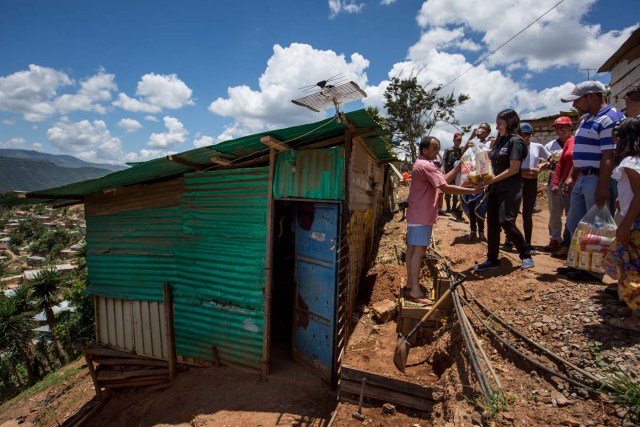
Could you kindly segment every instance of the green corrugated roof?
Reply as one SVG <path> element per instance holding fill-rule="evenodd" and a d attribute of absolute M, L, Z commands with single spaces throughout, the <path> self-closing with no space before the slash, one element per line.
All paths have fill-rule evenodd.
<path fill-rule="evenodd" d="M 188 162 L 215 168 L 210 159 L 215 156 L 230 160 L 254 156 L 261 152 L 268 153 L 268 149 L 260 140 L 261 136 L 269 135 L 296 148 L 343 134 L 346 127 L 333 117 L 319 122 L 282 129 L 264 132 L 177 154 L 175 156 Z M 65 199 L 71 196 L 81 196 L 109 189 L 162 180 L 192 172 L 192 168 L 173 162 L 164 157 L 136 164 L 128 169 L 116 172 L 97 179 L 89 180 L 50 189 L 28 192 L 30 204 L 34 202 L 33 197 L 46 196 L 49 202 L 53 198 Z M 389 162 L 396 158 L 381 136 L 387 133 L 368 114 L 364 109 L 346 113 L 346 119 L 358 129 L 369 128 L 377 128 L 374 132 L 364 135 L 365 141 L 381 162 Z"/>

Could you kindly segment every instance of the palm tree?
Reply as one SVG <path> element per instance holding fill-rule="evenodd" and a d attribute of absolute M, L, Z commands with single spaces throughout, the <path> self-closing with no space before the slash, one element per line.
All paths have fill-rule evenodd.
<path fill-rule="evenodd" d="M 0 298 L 0 349 L 9 352 L 14 348 L 24 361 L 30 383 L 35 382 L 36 377 L 31 362 L 31 345 L 35 323 L 32 318 L 33 312 L 18 312 L 16 302 L 13 298 Z"/>
<path fill-rule="evenodd" d="M 57 270 L 50 268 L 46 268 L 39 271 L 31 281 L 31 297 L 36 310 L 45 312 L 55 349 L 60 362 L 64 364 L 65 358 L 64 354 L 55 333 L 56 320 L 53 309 L 60 301 L 59 295 L 60 295 L 62 281 Z"/>
<path fill-rule="evenodd" d="M 31 296 L 31 289 L 27 286 L 21 285 L 14 289 L 14 293 L 11 297 L 14 301 L 18 313 L 22 313 L 29 312 L 33 315 L 34 308 L 32 303 Z"/>

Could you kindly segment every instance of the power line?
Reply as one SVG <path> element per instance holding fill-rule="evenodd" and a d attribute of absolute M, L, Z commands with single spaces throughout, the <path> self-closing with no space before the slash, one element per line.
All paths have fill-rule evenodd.
<path fill-rule="evenodd" d="M 495 53 L 526 30 L 545 16 L 558 6 L 566 0 L 561 0 L 544 13 L 521 30 L 501 45 L 477 61 L 470 67 L 462 73 L 452 80 L 440 88 L 442 89 L 453 83 L 469 71 L 477 66 L 486 60 L 487 58 Z"/>

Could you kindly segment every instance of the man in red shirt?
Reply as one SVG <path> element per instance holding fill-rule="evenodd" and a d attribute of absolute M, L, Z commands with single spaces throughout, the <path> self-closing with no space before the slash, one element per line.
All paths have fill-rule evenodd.
<path fill-rule="evenodd" d="M 428 303 L 424 298 L 426 296 L 419 283 L 419 275 L 422 259 L 431 240 L 432 229 L 438 218 L 438 190 L 448 194 L 476 194 L 483 190 L 479 187 L 473 188 L 465 188 L 447 184 L 455 179 L 460 170 L 459 164 L 444 176 L 433 162 L 440 150 L 440 141 L 434 137 L 424 137 L 419 144 L 419 157 L 413 166 L 411 186 L 409 192 L 407 214 L 407 249 L 406 253 L 407 281 L 405 287 L 406 297 L 414 301 Z"/>

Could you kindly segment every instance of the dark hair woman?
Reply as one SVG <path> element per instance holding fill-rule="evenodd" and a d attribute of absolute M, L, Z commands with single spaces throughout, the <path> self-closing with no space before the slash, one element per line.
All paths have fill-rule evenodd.
<path fill-rule="evenodd" d="M 614 170 L 611 177 L 617 181 L 619 209 L 618 213 L 622 218 L 616 230 L 616 239 L 609 249 L 604 262 L 604 269 L 607 274 L 618 281 L 618 296 L 631 310 L 631 316 L 624 318 L 614 318 L 608 319 L 608 323 L 614 326 L 640 332 L 640 259 L 639 255 L 640 251 L 640 117 L 632 117 L 624 120 L 615 128 L 614 133 L 617 138 L 616 151 L 618 165 Z"/>
<path fill-rule="evenodd" d="M 498 136 L 494 144 L 490 155 L 493 172 L 493 177 L 484 182 L 489 185 L 487 211 L 487 234 L 488 252 L 486 261 L 473 267 L 477 271 L 499 268 L 498 260 L 500 239 L 500 228 L 504 230 L 508 240 L 515 245 L 519 253 L 521 261 L 521 268 L 530 268 L 534 266 L 528 246 L 525 242 L 524 236 L 516 226 L 515 220 L 518 207 L 516 201 L 516 197 L 522 186 L 521 165 L 527 154 L 527 149 L 522 138 L 517 134 L 520 126 L 520 120 L 518 115 L 513 109 L 506 109 L 497 114 L 496 125 Z"/>

